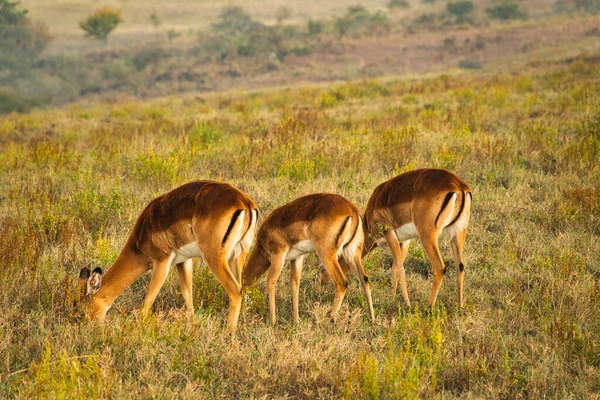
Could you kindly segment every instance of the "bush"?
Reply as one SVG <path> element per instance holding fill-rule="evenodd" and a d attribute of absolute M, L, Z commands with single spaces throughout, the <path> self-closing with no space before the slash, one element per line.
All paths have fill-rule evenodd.
<path fill-rule="evenodd" d="M 40 105 L 40 103 L 38 100 L 22 96 L 16 93 L 2 90 L 0 90 L 0 114 L 7 114 L 13 112 L 25 113 L 29 111 L 33 108 Z"/>
<path fill-rule="evenodd" d="M 478 61 L 473 59 L 467 58 L 466 58 L 458 62 L 458 67 L 464 69 L 468 69 L 475 70 L 480 69 L 482 68 L 482 64 Z"/>
<path fill-rule="evenodd" d="M 17 10 L 18 2 L 10 2 L 6 0 L 0 0 L 0 71 L 9 71 L 9 75 L 16 74 L 21 75 L 29 70 L 31 64 L 43 50 L 50 38 L 46 25 L 41 24 L 32 24 L 26 17 L 28 10 Z"/>
<path fill-rule="evenodd" d="M 291 17 L 291 11 L 288 7 L 284 6 L 277 8 L 276 14 L 275 16 L 278 24 L 280 24 Z"/>
<path fill-rule="evenodd" d="M 137 71 L 140 71 L 145 69 L 147 65 L 153 64 L 156 65 L 162 59 L 170 57 L 167 51 L 161 47 L 148 47 L 141 50 L 134 55 L 132 62 Z"/>
<path fill-rule="evenodd" d="M 382 12 L 371 13 L 361 5 L 350 6 L 345 16 L 336 19 L 335 24 L 335 31 L 340 37 L 350 33 L 358 34 L 367 32 L 372 33 L 379 30 L 387 31 L 390 27 L 390 23 L 386 14 Z"/>
<path fill-rule="evenodd" d="M 235 35 L 246 34 L 254 30 L 263 26 L 263 25 L 254 21 L 241 7 L 234 6 L 230 7 L 225 7 L 219 15 L 220 22 L 213 24 L 213 28 L 218 34 Z"/>
<path fill-rule="evenodd" d="M 272 60 L 273 56 L 282 61 L 289 52 L 288 48 L 289 44 L 286 40 L 286 36 L 293 36 L 289 29 L 277 27 L 270 27 L 255 21 L 239 7 L 226 7 L 221 13 L 219 17 L 220 21 L 212 26 L 216 35 L 208 40 L 207 46 L 208 52 L 216 53 L 218 58 L 222 60 L 230 56 L 252 57 L 257 56 L 267 57 Z"/>
<path fill-rule="evenodd" d="M 493 7 L 487 8 L 485 11 L 490 18 L 505 21 L 519 19 L 523 19 L 523 20 L 528 18 L 528 14 L 520 9 L 520 5 L 511 0 L 506 0 L 501 3 Z"/>
<path fill-rule="evenodd" d="M 473 11 L 475 7 L 473 1 L 469 0 L 461 0 L 454 2 L 449 2 L 447 5 L 447 10 L 450 15 L 455 18 L 455 23 L 461 24 L 467 22 L 471 22 L 470 15 Z"/>
<path fill-rule="evenodd" d="M 321 21 L 309 20 L 307 25 L 308 29 L 308 34 L 312 36 L 318 35 L 322 33 L 323 29 L 323 24 Z"/>
<path fill-rule="evenodd" d="M 83 21 L 80 24 L 81 29 L 85 32 L 85 37 L 93 37 L 106 43 L 108 35 L 124 20 L 121 17 L 121 10 L 114 10 L 108 7 L 102 7 L 91 14 Z"/>
<path fill-rule="evenodd" d="M 391 9 L 402 8 L 409 8 L 410 6 L 407 0 L 390 0 L 387 5 L 388 9 L 393 10 Z"/>
<path fill-rule="evenodd" d="M 596 13 L 600 12 L 600 0 L 575 0 L 575 7 L 577 10 L 589 13 Z"/>

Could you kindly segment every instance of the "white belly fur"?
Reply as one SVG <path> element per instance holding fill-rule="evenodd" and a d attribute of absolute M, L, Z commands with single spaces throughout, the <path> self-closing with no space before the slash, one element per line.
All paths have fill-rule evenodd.
<path fill-rule="evenodd" d="M 403 242 L 410 239 L 417 238 L 418 236 L 415 225 L 411 222 L 412 223 L 405 224 L 396 229 L 395 232 L 397 236 L 399 242 Z"/>
<path fill-rule="evenodd" d="M 297 258 L 308 253 L 314 253 L 315 251 L 313 244 L 310 240 L 305 240 L 297 243 L 289 251 L 286 255 L 286 261 L 292 260 Z"/>
<path fill-rule="evenodd" d="M 201 253 L 199 248 L 196 242 L 191 243 L 187 244 L 180 248 L 174 251 L 175 257 L 172 263 L 177 264 L 183 262 L 191 258 L 197 257 L 201 257 Z"/>

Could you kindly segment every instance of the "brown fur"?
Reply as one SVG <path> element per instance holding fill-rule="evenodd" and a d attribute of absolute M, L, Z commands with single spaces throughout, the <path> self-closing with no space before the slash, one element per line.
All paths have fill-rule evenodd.
<path fill-rule="evenodd" d="M 271 319 L 275 324 L 275 286 L 282 268 L 286 261 L 291 261 L 292 273 L 292 286 L 294 309 L 294 322 L 298 323 L 298 290 L 303 258 L 306 253 L 294 255 L 298 251 L 293 248 L 301 242 L 310 241 L 314 249 L 321 259 L 327 271 L 333 279 L 336 286 L 336 296 L 331 314 L 334 319 L 341 305 L 347 285 L 346 274 L 352 267 L 359 277 L 369 308 L 371 318 L 374 318 L 369 284 L 360 259 L 364 238 L 359 210 L 351 202 L 339 195 L 320 193 L 301 197 L 273 211 L 264 221 L 258 231 L 256 245 L 249 257 L 244 273 L 244 285 L 251 284 L 269 270 L 268 283 Z M 351 249 L 356 250 L 351 254 Z"/>
<path fill-rule="evenodd" d="M 183 185 L 152 200 L 140 214 L 126 243 L 117 259 L 102 278 L 101 287 L 91 298 L 91 316 L 103 320 L 108 309 L 119 295 L 145 272 L 154 270 L 142 312 L 148 313 L 165 279 L 175 252 L 186 244 L 196 242 L 202 256 L 230 297 L 228 328 L 230 332 L 235 331 L 241 304 L 241 269 L 250 244 L 244 242 L 239 253 L 233 251 L 234 247 L 240 245 L 244 238 L 251 240 L 257 217 L 257 207 L 247 195 L 229 184 L 211 181 L 195 181 Z M 177 265 L 183 294 L 189 311 L 193 312 L 191 280 L 191 263 L 184 261 Z M 231 229 L 234 224 L 242 224 L 240 232 L 236 237 L 232 237 Z M 236 216 L 240 215 L 239 209 L 245 211 L 243 221 L 236 221 Z M 228 235 L 226 242 L 222 240 Z"/>
<path fill-rule="evenodd" d="M 394 257 L 394 263 L 392 269 L 392 290 L 395 295 L 398 280 L 401 281 L 403 296 L 406 305 L 410 306 L 404 273 L 403 263 L 407 253 L 410 239 L 400 241 L 395 231 L 404 225 L 414 223 L 417 233 L 434 268 L 434 285 L 429 301 L 430 306 L 434 304 L 446 269 L 438 247 L 438 237 L 444 228 L 451 228 L 465 212 L 466 225 L 450 237 L 456 265 L 462 265 L 462 253 L 470 211 L 471 189 L 462 179 L 449 171 L 438 169 L 419 169 L 399 175 L 377 186 L 369 200 L 364 215 L 364 227 L 367 234 L 363 256 L 375 248 L 379 239 L 384 238 Z M 459 286 L 459 304 L 463 304 L 462 282 L 464 275 L 464 268 L 458 272 Z M 450 209 L 449 202 L 455 192 L 456 200 Z"/>

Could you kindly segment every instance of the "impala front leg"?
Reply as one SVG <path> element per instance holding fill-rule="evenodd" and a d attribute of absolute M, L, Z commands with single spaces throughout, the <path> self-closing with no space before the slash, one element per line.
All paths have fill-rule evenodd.
<path fill-rule="evenodd" d="M 285 255 L 286 254 L 282 253 L 271 255 L 271 265 L 269 269 L 267 280 L 269 303 L 270 316 L 271 324 L 275 325 L 276 321 L 276 285 L 282 269 L 285 262 Z"/>
<path fill-rule="evenodd" d="M 410 241 L 408 240 L 401 243 L 399 242 L 395 232 L 391 228 L 386 232 L 385 239 L 393 255 L 392 276 L 392 295 L 395 297 L 397 289 L 398 281 L 400 281 L 401 289 L 403 300 L 407 308 L 410 308 L 410 303 L 405 275 L 404 262 L 407 254 Z"/>
<path fill-rule="evenodd" d="M 189 314 L 194 315 L 193 300 L 193 264 L 192 259 L 189 259 L 184 262 L 177 264 L 177 269 L 180 281 L 181 291 L 185 301 L 187 310 Z"/>
<path fill-rule="evenodd" d="M 143 316 L 147 316 L 150 311 L 155 300 L 160 290 L 164 283 L 172 262 L 175 257 L 175 253 L 172 253 L 170 256 L 161 260 L 153 260 L 153 267 L 151 280 L 147 292 L 141 312 Z"/>
<path fill-rule="evenodd" d="M 299 289 L 300 281 L 302 270 L 304 257 L 299 257 L 291 262 L 290 284 L 292 292 L 293 314 L 293 322 L 296 326 L 299 322 Z"/>

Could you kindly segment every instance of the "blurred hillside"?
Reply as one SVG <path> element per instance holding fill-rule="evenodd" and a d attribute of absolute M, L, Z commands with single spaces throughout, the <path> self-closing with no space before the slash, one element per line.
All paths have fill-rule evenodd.
<path fill-rule="evenodd" d="M 20 13 L 27 9 L 26 22 L 29 30 L 35 30 L 39 52 L 23 56 L 12 46 L 3 52 L 12 60 L 10 67 L 3 67 L 0 59 L 0 112 L 27 111 L 35 106 L 58 105 L 85 99 L 147 98 L 181 93 L 247 89 L 312 82 L 358 79 L 394 75 L 479 69 L 492 72 L 501 69 L 519 71 L 526 67 L 595 53 L 599 47 L 600 24 L 595 13 L 600 11 L 600 0 L 486 1 L 459 0 L 452 2 L 437 0 L 412 1 L 402 0 L 353 2 L 347 1 L 290 3 L 282 1 L 244 2 L 175 1 L 165 5 L 155 1 L 111 1 L 100 3 L 93 1 L 54 2 L 27 0 L 19 3 L 16 8 Z M 78 24 L 102 5 L 121 11 L 123 22 L 110 34 L 106 43 L 86 37 Z M 3 39 L 5 46 L 12 40 L 22 44 L 21 35 L 14 39 L 7 35 Z"/>

